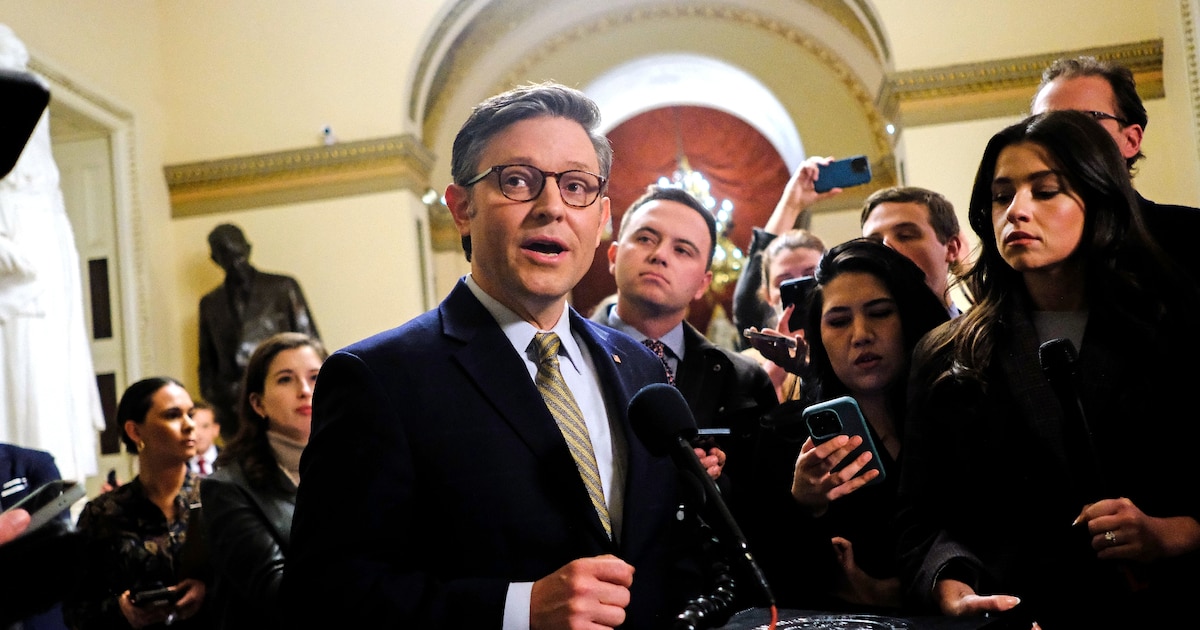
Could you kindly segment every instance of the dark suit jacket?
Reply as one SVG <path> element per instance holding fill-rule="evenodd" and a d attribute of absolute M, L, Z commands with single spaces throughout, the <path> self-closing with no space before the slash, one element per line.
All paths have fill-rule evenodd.
<path fill-rule="evenodd" d="M 64 596 L 72 583 L 71 576 L 79 573 L 78 552 L 82 550 L 76 537 L 66 533 L 70 528 L 70 512 L 65 510 L 59 522 L 47 525 L 43 530 L 0 547 L 0 566 L 22 568 L 18 571 L 0 571 L 0 627 L 16 622 L 22 623 L 25 630 L 57 630 L 66 628 L 58 600 Z M 62 478 L 52 455 L 47 452 L 0 443 L 0 510 L 7 509 L 44 484 Z"/>
<path fill-rule="evenodd" d="M 282 470 L 275 469 L 277 488 L 252 488 L 239 461 L 231 462 L 204 479 L 201 485 L 202 514 L 208 551 L 215 575 L 207 599 L 219 627 L 228 630 L 239 628 L 254 629 L 280 626 L 279 591 L 295 505 L 296 487 Z"/>
<path fill-rule="evenodd" d="M 692 410 L 699 428 L 731 428 L 730 440 L 717 440 L 730 457 L 724 472 L 736 478 L 738 469 L 743 467 L 756 441 L 762 416 L 778 405 L 778 399 L 769 377 L 757 362 L 739 353 L 722 348 L 712 343 L 690 324 L 684 322 L 685 357 L 680 361 L 675 377 L 677 386 Z"/>
<path fill-rule="evenodd" d="M 201 393 L 218 411 L 223 433 L 236 430 L 236 405 L 238 390 L 249 357 L 260 342 L 278 332 L 300 332 L 319 339 L 318 332 L 299 284 L 291 277 L 255 271 L 252 277 L 248 302 L 240 318 L 236 314 L 224 282 L 201 298 L 199 309 L 199 372 Z"/>
<path fill-rule="evenodd" d="M 684 355 L 676 370 L 675 383 L 691 410 L 698 428 L 729 428 L 732 435 L 716 439 L 728 457 L 719 485 L 727 500 L 736 505 L 739 493 L 734 487 L 736 478 L 748 479 L 749 466 L 762 416 L 778 405 L 778 399 L 768 375 L 755 361 L 741 354 L 716 346 L 687 321 L 683 323 Z M 592 320 L 602 324 L 607 324 L 613 305 L 593 314 Z"/>
<path fill-rule="evenodd" d="M 439 307 L 399 327 L 337 351 L 324 363 L 315 395 L 313 433 L 300 462 L 302 475 L 283 585 L 285 605 L 296 621 L 315 627 L 499 628 L 509 582 L 535 582 L 578 558 L 614 553 L 636 567 L 626 628 L 661 628 L 680 611 L 689 583 L 673 573 L 676 559 L 689 549 L 674 515 L 678 501 L 677 474 L 670 460 L 651 456 L 631 431 L 626 414 L 628 401 L 642 386 L 665 380 L 660 362 L 644 347 L 623 334 L 591 323 L 569 308 L 572 329 L 586 341 L 616 425 L 613 438 L 625 441 L 628 450 L 622 536 L 617 544 L 606 536 L 563 439 L 523 363 L 491 315 L 461 281 Z"/>
<path fill-rule="evenodd" d="M 1196 253 L 1197 242 L 1195 237 L 1200 234 L 1200 208 L 1174 205 L 1158 204 L 1143 197 L 1139 194 L 1138 199 L 1147 229 L 1167 255 L 1170 260 L 1175 264 L 1195 282 L 1200 282 L 1200 257 Z"/>

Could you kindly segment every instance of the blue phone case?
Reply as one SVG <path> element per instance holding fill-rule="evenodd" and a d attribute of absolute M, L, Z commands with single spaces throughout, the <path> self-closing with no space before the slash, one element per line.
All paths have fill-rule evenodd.
<path fill-rule="evenodd" d="M 872 459 L 858 474 L 874 469 L 879 470 L 879 475 L 866 485 L 881 483 L 886 478 L 886 472 L 866 421 L 855 399 L 849 396 L 844 396 L 811 405 L 804 410 L 803 417 L 815 444 L 821 444 L 839 435 L 862 435 L 863 443 L 843 460 L 833 471 L 839 470 L 867 451 L 872 452 Z"/>
<path fill-rule="evenodd" d="M 872 177 L 869 161 L 865 155 L 861 155 L 834 161 L 827 165 L 818 165 L 819 175 L 814 184 L 814 189 L 818 192 L 825 192 L 835 188 L 845 188 L 864 184 L 870 182 Z"/>

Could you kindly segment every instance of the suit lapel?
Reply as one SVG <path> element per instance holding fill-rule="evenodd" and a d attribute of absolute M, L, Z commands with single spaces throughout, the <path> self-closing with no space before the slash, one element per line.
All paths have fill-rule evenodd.
<path fill-rule="evenodd" d="M 545 462 L 547 473 L 568 479 L 573 493 L 572 508 L 586 514 L 594 535 L 607 542 L 607 538 L 562 435 L 529 375 L 523 359 L 517 355 L 508 338 L 485 307 L 477 300 L 464 283 L 460 282 L 439 308 L 442 317 L 444 334 L 464 344 L 453 353 L 455 359 L 486 401 L 494 408 L 498 415 L 524 442 L 538 461 Z M 591 341 L 584 333 L 596 363 L 611 363 L 612 359 L 603 361 Z M 576 327 L 577 321 L 572 319 L 572 328 Z M 578 318 L 572 309 L 571 315 Z"/>

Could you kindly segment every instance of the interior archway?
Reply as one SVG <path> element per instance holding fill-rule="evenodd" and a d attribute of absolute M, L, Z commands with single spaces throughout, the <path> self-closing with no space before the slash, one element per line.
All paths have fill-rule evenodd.
<path fill-rule="evenodd" d="M 430 183 L 438 191 L 450 182 L 449 158 L 454 136 L 475 105 L 489 96 L 519 84 L 551 80 L 587 90 L 627 64 L 674 55 L 707 60 L 739 71 L 776 99 L 796 137 L 792 147 L 771 132 L 770 152 L 785 155 L 783 164 L 798 163 L 805 153 L 843 157 L 865 153 L 872 163 L 875 182 L 816 205 L 814 212 L 855 210 L 864 196 L 878 188 L 896 183 L 893 137 L 887 130 L 890 121 L 876 101 L 891 63 L 886 38 L 870 5 L 860 0 L 736 0 L 718 5 L 683 5 L 665 0 L 612 0 L 603 4 L 581 0 L 562 0 L 551 13 L 533 0 L 461 0 L 446 6 L 441 19 L 431 26 L 424 49 L 413 68 L 408 116 L 437 161 Z M 457 235 L 445 211 L 430 213 L 438 288 L 446 288 L 467 269 Z M 653 100 L 647 90 L 626 87 L 630 101 Z M 613 124 L 621 115 L 603 109 L 603 118 Z M 732 91 L 725 83 L 709 86 L 711 92 Z M 768 194 L 778 200 L 786 179 Z M 766 137 L 754 124 L 746 127 L 757 135 Z M 739 229 L 749 230 L 751 223 L 739 220 Z"/>

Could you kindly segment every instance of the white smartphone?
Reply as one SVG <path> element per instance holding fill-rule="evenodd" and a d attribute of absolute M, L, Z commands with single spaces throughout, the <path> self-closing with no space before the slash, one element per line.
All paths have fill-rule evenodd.
<path fill-rule="evenodd" d="M 84 487 L 76 481 L 60 480 L 54 480 L 43 485 L 6 510 L 6 512 L 19 508 L 28 511 L 31 517 L 30 523 L 22 535 L 28 534 L 43 526 L 58 517 L 73 504 L 87 494 Z"/>

